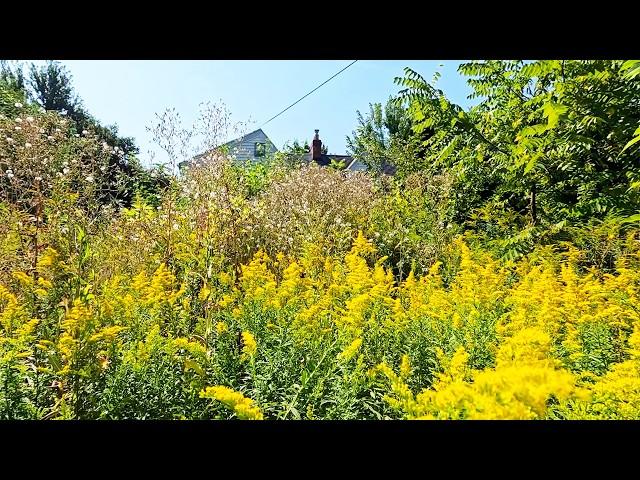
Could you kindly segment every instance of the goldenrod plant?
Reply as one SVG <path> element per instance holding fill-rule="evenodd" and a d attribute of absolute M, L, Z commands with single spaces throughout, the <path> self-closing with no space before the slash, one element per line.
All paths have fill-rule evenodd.
<path fill-rule="evenodd" d="M 561 210 L 547 210 L 558 192 L 544 189 L 554 173 L 535 169 L 553 166 L 553 156 L 534 161 L 528 179 L 537 184 L 536 222 L 521 198 L 501 197 L 503 186 L 520 181 L 514 171 L 491 174 L 483 182 L 506 176 L 509 182 L 490 192 L 475 182 L 490 162 L 477 171 L 470 155 L 460 164 L 451 159 L 474 151 L 491 156 L 491 145 L 477 135 L 482 111 L 462 132 L 436 132 L 431 148 L 438 171 L 409 171 L 410 158 L 397 178 L 270 160 L 261 166 L 241 164 L 215 148 L 184 172 L 176 173 L 155 196 L 132 185 L 130 205 L 103 203 L 113 148 L 98 143 L 91 132 L 76 134 L 64 116 L 27 107 L 14 94 L 0 120 L 0 418 L 5 419 L 568 419 L 640 419 L 640 230 L 630 199 L 624 212 L 588 216 L 598 202 L 591 189 L 581 197 L 579 211 L 561 221 Z M 167 113 L 153 131 L 178 163 L 182 142 L 192 137 Z M 586 73 L 568 85 L 622 82 L 609 67 L 598 74 L 598 62 L 566 70 Z M 445 100 L 426 102 L 420 78 L 408 84 L 423 115 L 452 112 Z M 568 135 L 582 122 L 557 110 L 538 113 Z M 482 78 L 509 65 L 488 63 L 476 71 Z M 576 186 L 581 157 L 571 155 L 571 185 Z M 562 72 L 562 63 L 536 64 L 540 72 Z M 229 125 L 225 117 L 211 124 L 217 133 Z M 528 142 L 523 155 L 549 145 Z M 627 143 L 628 125 L 614 137 Z M 507 135 L 496 136 L 500 149 L 510 141 Z M 529 192 L 533 184 L 518 184 L 519 193 Z M 459 134 L 447 157 L 442 151 Z M 580 92 L 571 90 L 569 98 L 583 99 Z M 517 64 L 519 82 L 526 66 Z M 627 84 L 625 98 L 636 90 Z M 172 138 L 172 124 L 181 135 Z M 624 109 L 625 118 L 638 110 Z M 624 152 L 632 156 L 636 143 Z"/>

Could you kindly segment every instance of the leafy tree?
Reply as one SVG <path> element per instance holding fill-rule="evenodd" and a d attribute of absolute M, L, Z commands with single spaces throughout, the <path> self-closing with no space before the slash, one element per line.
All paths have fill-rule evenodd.
<path fill-rule="evenodd" d="M 351 137 L 347 136 L 347 144 L 349 153 L 362 161 L 374 172 L 380 172 L 385 165 L 397 163 L 401 155 L 398 155 L 402 147 L 407 145 L 413 137 L 412 124 L 412 119 L 407 109 L 397 102 L 390 98 L 384 107 L 379 103 L 369 104 L 370 111 L 365 117 L 357 110 L 358 124 Z"/>
<path fill-rule="evenodd" d="M 117 125 L 105 126 L 87 112 L 73 88 L 71 74 L 61 62 L 51 61 L 43 66 L 31 65 L 28 82 L 34 99 L 42 108 L 65 113 L 74 122 L 76 133 L 91 132 L 111 150 L 110 167 L 104 174 L 108 183 L 112 186 L 101 200 L 108 203 L 114 202 L 129 206 L 138 191 L 144 194 L 153 196 L 168 185 L 168 179 L 158 171 L 152 175 L 142 167 L 136 157 L 139 150 L 133 138 L 119 136 Z"/>
<path fill-rule="evenodd" d="M 409 109 L 413 119 L 415 133 L 429 128 L 436 133 L 423 143 L 427 153 L 420 167 L 435 173 L 445 171 L 454 172 L 457 179 L 460 217 L 469 219 L 475 209 L 483 205 L 494 204 L 527 216 L 532 226 L 542 222 L 547 225 L 568 220 L 574 222 L 609 213 L 626 214 L 636 211 L 639 205 L 636 184 L 640 171 L 636 160 L 637 144 L 623 150 L 640 122 L 640 83 L 625 76 L 621 61 L 492 61 L 464 63 L 459 68 L 473 89 L 472 97 L 481 99 L 479 104 L 466 111 L 449 101 L 445 95 L 412 70 L 406 69 L 404 78 L 395 80 L 404 87 L 398 101 Z"/>
<path fill-rule="evenodd" d="M 11 118 L 15 117 L 20 110 L 20 107 L 15 105 L 26 105 L 28 101 L 28 93 L 26 88 L 24 75 L 20 64 L 14 67 L 5 59 L 0 62 L 0 114 L 4 115 Z"/>
<path fill-rule="evenodd" d="M 83 106 L 81 100 L 74 91 L 72 84 L 72 77 L 67 68 L 59 62 L 51 61 L 40 67 L 32 64 L 30 70 L 29 84 L 36 102 L 47 110 L 52 110 L 65 113 L 76 123 L 78 131 L 93 129 L 101 140 L 123 151 L 125 155 L 139 153 L 132 138 L 118 136 L 118 126 L 104 126 L 87 112 Z"/>
<path fill-rule="evenodd" d="M 304 162 L 311 149 L 306 139 L 303 145 L 296 138 L 292 143 L 287 142 L 283 147 L 281 151 L 276 154 L 276 157 L 291 166 L 300 165 Z"/>
<path fill-rule="evenodd" d="M 74 93 L 71 81 L 71 76 L 65 67 L 58 62 L 54 61 L 49 61 L 45 66 L 39 67 L 34 64 L 30 66 L 29 86 L 31 87 L 34 97 L 37 103 L 47 110 L 51 110 L 60 112 L 63 111 L 68 113 L 70 117 L 76 120 L 82 109 L 80 100 Z"/>
<path fill-rule="evenodd" d="M 310 147 L 307 141 L 305 141 L 304 145 L 301 145 L 299 141 L 295 139 L 292 144 L 286 143 L 282 150 L 284 153 L 300 155 L 304 155 L 310 151 Z"/>

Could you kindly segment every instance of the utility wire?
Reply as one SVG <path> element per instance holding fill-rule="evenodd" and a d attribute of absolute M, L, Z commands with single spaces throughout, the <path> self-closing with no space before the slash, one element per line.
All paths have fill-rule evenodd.
<path fill-rule="evenodd" d="M 292 104 L 283 110 L 273 117 L 268 120 L 263 124 L 262 124 L 260 128 L 264 126 L 298 103 L 309 95 L 314 92 L 334 78 L 357 62 L 359 60 L 354 60 L 354 61 L 339 71 L 331 77 L 322 83 Z"/>

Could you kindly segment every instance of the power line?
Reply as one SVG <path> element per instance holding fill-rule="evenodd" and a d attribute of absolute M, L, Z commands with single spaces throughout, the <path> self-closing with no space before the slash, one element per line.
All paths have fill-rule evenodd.
<path fill-rule="evenodd" d="M 292 104 L 283 110 L 273 117 L 268 120 L 260 126 L 263 127 L 271 121 L 279 116 L 308 96 L 314 92 L 334 78 L 347 69 L 357 62 L 359 60 L 354 60 L 354 61 L 339 71 L 331 77 L 322 83 Z"/>

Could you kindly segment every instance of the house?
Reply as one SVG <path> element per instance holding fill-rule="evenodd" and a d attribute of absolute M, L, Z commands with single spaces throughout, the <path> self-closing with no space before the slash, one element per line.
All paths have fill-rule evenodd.
<path fill-rule="evenodd" d="M 343 162 L 345 166 L 343 170 L 350 171 L 367 171 L 368 169 L 367 165 L 363 162 L 349 155 L 325 154 L 322 153 L 322 143 L 319 137 L 319 130 L 316 129 L 310 150 L 312 150 L 303 157 L 308 162 L 314 161 L 322 166 L 330 165 L 332 161 L 337 162 Z M 393 175 L 395 172 L 395 168 L 391 165 L 384 165 L 382 172 L 389 175 Z"/>
<path fill-rule="evenodd" d="M 223 145 L 219 148 L 232 157 L 241 162 L 259 162 L 279 151 L 261 128 Z M 309 152 L 302 156 L 302 160 L 308 163 L 315 162 L 321 166 L 327 166 L 334 162 L 343 162 L 345 171 L 364 171 L 368 170 L 367 165 L 361 161 L 349 155 L 331 154 L 322 153 L 322 142 L 319 137 L 319 130 L 316 129 Z M 189 162 L 186 161 L 179 164 L 181 170 L 192 162 L 196 162 L 207 154 L 202 154 L 195 157 Z M 386 165 L 382 173 L 393 174 L 395 169 L 392 166 Z"/>
<path fill-rule="evenodd" d="M 228 153 L 237 160 L 242 162 L 249 161 L 256 162 L 264 158 L 277 152 L 278 150 L 273 143 L 267 136 L 262 129 L 258 129 L 237 139 L 231 141 L 223 145 L 223 148 L 228 149 Z"/>
<path fill-rule="evenodd" d="M 325 166 L 329 165 L 333 162 L 342 162 L 345 166 L 344 170 L 357 171 L 366 171 L 367 167 L 365 164 L 355 159 L 349 155 L 327 154 L 322 153 L 322 143 L 319 137 L 319 130 L 316 129 L 309 153 L 305 154 L 303 158 L 306 162 L 314 161 L 320 165 Z"/>
<path fill-rule="evenodd" d="M 225 144 L 217 148 L 240 162 L 258 162 L 270 155 L 278 152 L 278 150 L 262 129 L 257 129 Z M 199 154 L 190 161 L 180 162 L 179 167 L 181 170 L 192 162 L 196 162 L 207 154 Z"/>

